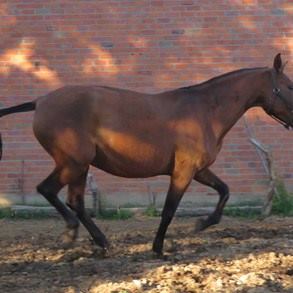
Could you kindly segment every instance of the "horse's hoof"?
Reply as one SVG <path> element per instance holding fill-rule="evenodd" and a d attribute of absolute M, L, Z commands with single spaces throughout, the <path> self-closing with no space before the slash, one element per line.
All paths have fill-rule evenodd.
<path fill-rule="evenodd" d="M 74 241 L 70 240 L 58 239 L 58 246 L 65 250 L 69 249 L 73 247 Z"/>
<path fill-rule="evenodd" d="M 110 255 L 111 250 L 109 246 L 108 247 L 104 247 L 102 250 L 102 256 L 103 258 L 107 258 L 111 256 Z"/>
<path fill-rule="evenodd" d="M 195 223 L 195 225 L 194 232 L 196 233 L 204 230 L 209 226 L 206 219 L 202 218 L 198 219 Z"/>
<path fill-rule="evenodd" d="M 159 253 L 153 251 L 152 254 L 152 258 L 158 260 L 166 261 L 168 260 L 168 256 L 165 254 L 161 252 Z"/>
<path fill-rule="evenodd" d="M 110 247 L 105 248 L 105 247 L 100 248 L 100 247 L 95 246 L 95 248 L 93 252 L 93 255 L 98 257 L 101 258 L 109 258 L 111 255 L 111 251 Z"/>
<path fill-rule="evenodd" d="M 157 249 L 154 247 L 153 246 L 152 253 L 152 257 L 155 259 L 164 259 L 164 254 L 162 250 L 163 249 Z"/>
<path fill-rule="evenodd" d="M 100 239 L 97 239 L 89 238 L 90 243 L 95 247 L 99 250 L 99 254 L 103 257 L 109 257 L 111 249 L 111 247 L 110 243 L 105 239 L 102 244 Z M 102 248 L 102 253 L 101 251 Z"/>
<path fill-rule="evenodd" d="M 58 241 L 63 249 L 68 249 L 72 247 L 77 237 L 77 233 L 78 233 L 76 229 L 69 229 L 62 233 L 59 238 Z"/>
<path fill-rule="evenodd" d="M 105 250 L 109 250 L 110 248 L 110 243 L 105 239 L 101 240 L 100 238 L 95 239 L 93 238 L 89 238 L 89 242 L 90 241 L 92 245 L 95 245 L 100 247 Z"/>
<path fill-rule="evenodd" d="M 155 259 L 161 259 L 163 257 L 163 253 L 162 252 L 158 252 L 152 251 L 152 258 Z"/>

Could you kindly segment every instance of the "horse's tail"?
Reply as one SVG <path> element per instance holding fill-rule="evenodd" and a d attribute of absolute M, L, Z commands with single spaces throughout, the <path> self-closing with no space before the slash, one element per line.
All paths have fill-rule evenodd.
<path fill-rule="evenodd" d="M 1 109 L 0 110 L 0 117 L 8 115 L 14 113 L 23 112 L 34 111 L 36 107 L 36 105 L 35 101 L 31 101 L 33 102 L 29 102 L 25 103 L 15 106 L 7 108 Z M 1 133 L 0 135 L 0 161 L 2 157 L 2 142 Z"/>
<path fill-rule="evenodd" d="M 23 112 L 34 111 L 36 107 L 36 105 L 35 101 L 31 101 L 33 102 L 29 102 L 25 103 L 15 106 L 7 108 L 1 109 L 0 110 L 0 117 L 14 113 Z"/>

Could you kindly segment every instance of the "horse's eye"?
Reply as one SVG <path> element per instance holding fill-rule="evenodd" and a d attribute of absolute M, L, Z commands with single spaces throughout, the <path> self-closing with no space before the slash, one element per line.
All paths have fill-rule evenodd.
<path fill-rule="evenodd" d="M 288 88 L 288 89 L 293 90 L 293 85 L 289 85 Z"/>

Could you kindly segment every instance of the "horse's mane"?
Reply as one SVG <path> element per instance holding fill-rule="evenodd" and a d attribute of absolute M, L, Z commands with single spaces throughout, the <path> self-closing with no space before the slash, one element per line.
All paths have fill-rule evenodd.
<path fill-rule="evenodd" d="M 198 87 L 204 86 L 214 82 L 222 81 L 220 80 L 224 79 L 228 77 L 235 76 L 236 76 L 240 74 L 248 72 L 262 69 L 266 69 L 268 67 L 256 67 L 254 68 L 244 68 L 233 71 L 217 76 L 205 81 L 198 84 L 193 85 L 179 88 L 179 90 L 188 90 L 195 89 Z"/>

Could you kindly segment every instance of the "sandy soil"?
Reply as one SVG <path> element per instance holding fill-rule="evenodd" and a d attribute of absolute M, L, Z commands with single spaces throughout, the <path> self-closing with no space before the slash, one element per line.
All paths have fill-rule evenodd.
<path fill-rule="evenodd" d="M 106 258 L 101 255 L 101 251 L 92 244 L 85 230 L 81 230 L 79 239 L 73 247 L 67 250 L 61 249 L 56 240 L 63 229 L 63 223 L 60 219 L 40 220 L 0 220 L 0 292 L 6 293 L 11 292 L 31 293 L 62 292 L 70 293 L 77 292 L 104 293 L 153 292 L 247 292 L 252 293 L 293 292 L 293 218 L 270 218 L 263 221 L 251 220 L 238 220 L 231 218 L 224 218 L 221 224 L 195 235 L 193 231 L 195 218 L 175 219 L 168 232 L 165 248 L 167 259 L 155 259 L 151 252 L 151 244 L 159 222 L 159 218 L 136 217 L 125 221 L 97 221 L 112 243 L 111 254 Z"/>

